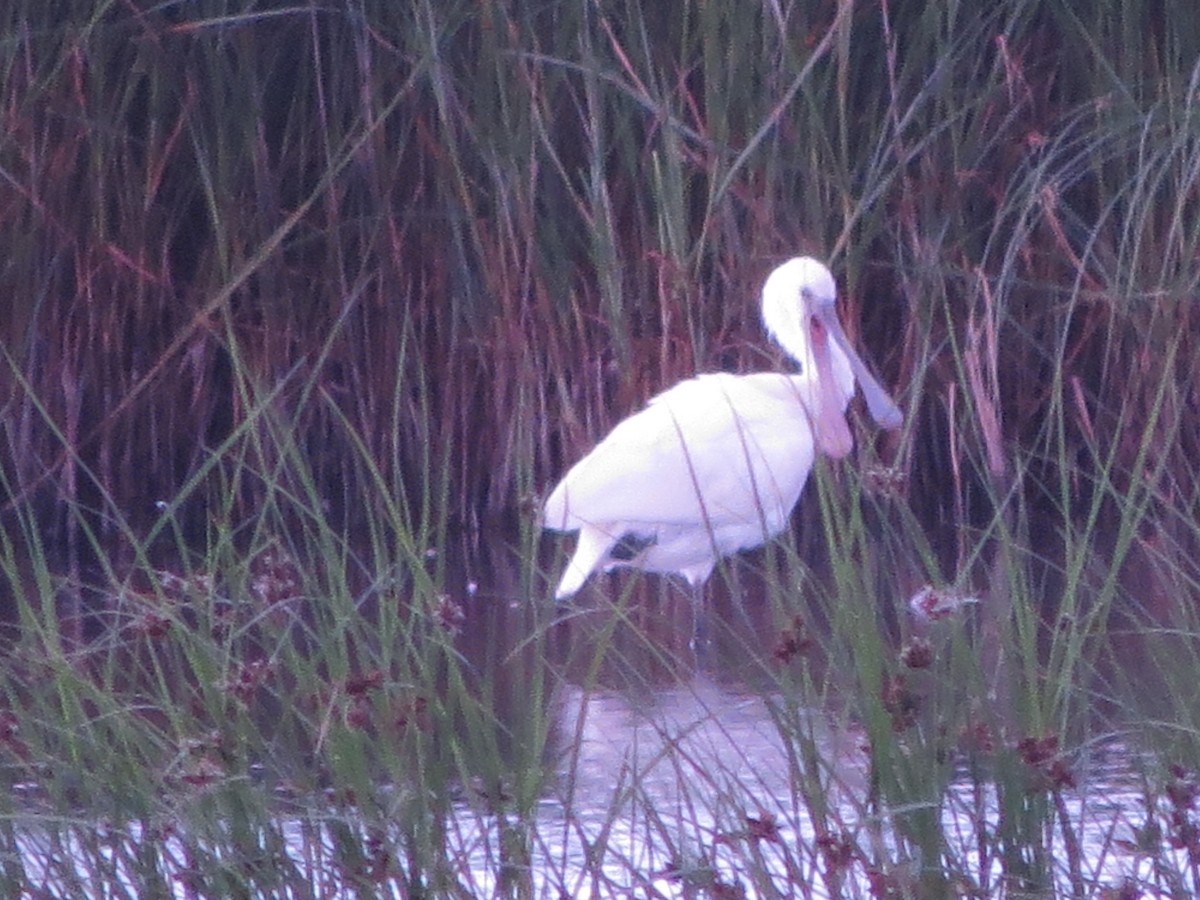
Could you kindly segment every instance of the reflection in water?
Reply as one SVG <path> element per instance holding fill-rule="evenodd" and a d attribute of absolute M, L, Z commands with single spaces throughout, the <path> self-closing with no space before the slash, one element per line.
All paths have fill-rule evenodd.
<path fill-rule="evenodd" d="M 692 682 L 640 699 L 612 692 L 569 691 L 564 703 L 566 728 L 574 727 L 574 749 L 559 775 L 570 791 L 552 813 L 571 819 L 562 841 L 572 845 L 583 885 L 584 849 L 603 836 L 620 847 L 608 869 L 613 885 L 646 888 L 647 873 L 672 873 L 652 883 L 668 897 L 686 894 L 676 877 L 690 866 L 695 877 L 744 883 L 744 856 L 751 841 L 783 894 L 803 884 L 818 898 L 836 895 L 836 885 L 827 883 L 820 842 L 823 831 L 808 813 L 789 751 L 763 698 L 738 693 L 701 676 Z M 1131 771 L 1128 749 L 1116 741 L 1094 747 L 1078 764 L 1079 788 L 1068 793 L 1065 811 L 1077 831 L 1090 882 L 1110 884 L 1145 877 L 1152 865 L 1120 848 L 1137 838 L 1143 786 Z M 817 712 L 809 712 L 821 755 L 829 767 L 829 818 L 851 835 L 873 832 L 894 850 L 894 838 L 862 802 L 868 793 L 868 765 L 855 730 L 837 730 Z M 994 790 L 985 787 L 982 795 L 964 770 L 949 788 L 941 814 L 943 831 L 953 839 L 952 857 L 979 866 L 977 821 L 997 822 L 1000 804 Z M 1053 837 L 1056 859 L 1063 860 L 1062 836 Z M 769 820 L 771 832 L 751 833 Z M 999 874 L 998 862 L 993 860 L 993 885 Z"/>
<path fill-rule="evenodd" d="M 752 796 L 775 798 L 775 804 L 794 801 L 789 753 L 762 697 L 733 693 L 701 675 L 692 682 L 644 696 L 607 692 L 587 692 L 574 686 L 563 690 L 562 707 L 563 728 L 571 730 L 573 744 L 559 775 L 585 807 L 601 810 L 612 800 L 612 790 L 618 776 L 637 779 L 629 789 L 655 798 L 664 810 L 688 803 L 711 809 L 724 797 L 745 791 Z M 840 785 L 865 794 L 864 765 L 851 736 L 836 736 L 823 721 L 815 723 L 825 757 L 835 765 Z"/>
<path fill-rule="evenodd" d="M 560 696 L 560 742 L 570 748 L 559 761 L 557 785 L 537 808 L 528 859 L 535 896 L 589 898 L 636 896 L 684 897 L 721 896 L 719 885 L 741 887 L 734 896 L 876 896 L 863 869 L 851 869 L 848 881 L 829 883 L 820 834 L 800 793 L 791 749 L 783 741 L 765 700 L 700 677 L 650 694 L 564 687 Z M 1109 884 L 1150 876 L 1150 862 L 1120 850 L 1113 839 L 1134 842 L 1140 787 L 1130 776 L 1126 748 L 1114 743 L 1093 749 L 1079 790 L 1068 794 L 1066 812 L 1076 825 L 1092 883 Z M 281 817 L 282 853 L 322 884 L 321 896 L 350 898 L 360 894 L 337 877 L 349 837 L 369 847 L 375 833 L 346 810 L 312 808 L 308 813 Z M 829 772 L 833 804 L 827 815 L 861 843 L 867 833 L 891 846 L 893 838 L 861 803 L 867 791 L 865 758 L 852 731 L 838 733 L 822 715 L 806 713 Z M 466 800 L 452 808 L 448 825 L 450 862 L 477 896 L 504 894 L 497 870 L 497 849 L 504 841 L 504 821 Z M 954 857 L 978 866 L 979 797 L 967 779 L 952 784 L 941 812 L 943 829 L 955 842 Z M 62 887 L 62 896 L 76 896 L 68 879 L 49 877 L 43 861 L 76 858 L 93 863 L 85 846 L 71 846 L 31 822 L 17 838 L 30 882 Z M 188 847 L 169 834 L 162 845 L 168 872 L 176 872 L 171 896 L 190 897 L 187 875 Z M 126 859 L 108 866 L 114 879 L 136 890 Z M 995 792 L 984 792 L 984 821 L 996 821 L 999 811 Z M 373 885 L 373 896 L 404 897 L 398 886 Z M 144 836 L 135 828 L 129 837 L 136 846 Z M 1062 840 L 1052 838 L 1061 859 Z"/>
<path fill-rule="evenodd" d="M 638 864 L 614 876 L 619 884 L 654 874 L 694 869 L 697 879 L 708 866 L 730 878 L 738 871 L 736 858 L 746 851 L 748 821 L 771 825 L 772 833 L 754 849 L 773 859 L 785 882 L 814 883 L 817 879 L 813 839 L 817 832 L 797 791 L 792 759 L 762 698 L 730 691 L 703 675 L 693 681 L 646 695 L 568 688 L 563 696 L 563 723 L 573 736 L 572 748 L 558 771 L 564 801 L 581 833 L 618 832 L 627 846 L 615 858 L 638 859 Z M 862 754 L 836 746 L 835 736 L 820 722 L 815 723 L 826 758 L 837 761 L 839 782 L 851 793 L 864 794 Z M 792 849 L 787 855 L 778 851 L 785 844 Z"/>
<path fill-rule="evenodd" d="M 917 585 L 875 573 L 891 605 L 864 596 L 860 609 L 847 611 L 832 605 L 826 577 L 793 563 L 782 587 L 772 549 L 746 555 L 709 582 L 704 601 L 711 641 L 692 646 L 694 610 L 690 593 L 672 579 L 625 574 L 595 579 L 573 604 L 555 608 L 547 599 L 551 586 L 529 572 L 528 548 L 504 538 L 494 545 L 438 550 L 447 608 L 455 607 L 453 644 L 470 689 L 486 699 L 497 733 L 494 744 L 509 768 L 540 760 L 549 771 L 527 830 L 527 859 L 539 895 L 581 897 L 718 895 L 720 887 L 740 886 L 745 896 L 869 894 L 884 882 L 899 891 L 915 885 L 917 860 L 907 859 L 870 766 L 865 729 L 847 702 L 846 650 L 828 637 L 838 615 L 877 615 L 887 624 L 878 629 L 897 651 L 915 628 L 903 615 Z M 1076 786 L 1062 791 L 1063 809 L 1081 846 L 1088 880 L 1105 885 L 1148 876 L 1149 858 L 1121 850 L 1141 840 L 1146 789 L 1137 778 L 1126 746 L 1110 740 L 1071 760 Z M 981 860 L 979 822 L 993 829 L 1001 817 L 1001 802 L 985 774 L 975 776 L 959 770 L 936 801 L 948 857 L 964 862 L 973 875 L 986 868 L 994 890 L 1000 863 Z M 453 867 L 480 891 L 500 890 L 497 861 L 513 818 L 464 788 L 462 801 L 450 808 L 447 825 Z M 318 797 L 307 810 L 293 805 L 279 818 L 288 856 L 302 869 L 338 871 L 347 833 L 369 846 L 376 836 L 353 809 L 323 805 Z M 87 857 L 31 822 L 20 831 L 20 844 L 35 884 L 40 860 Z M 974 608 L 921 634 L 933 655 L 971 627 Z M 370 604 L 387 592 L 364 589 L 358 612 L 366 619 L 379 614 Z M 168 834 L 163 856 L 183 860 L 187 852 Z M 864 856 L 902 862 L 872 873 Z M 840 869 L 830 861 L 843 850 L 852 856 Z M 352 895 L 333 882 L 324 896 Z M 1047 838 L 1061 852 L 1063 836 Z"/>
<path fill-rule="evenodd" d="M 830 607 L 825 575 L 792 564 L 802 580 L 780 591 L 770 549 L 746 555 L 709 583 L 704 599 L 713 642 L 692 647 L 692 594 L 676 580 L 626 573 L 596 579 L 572 605 L 557 609 L 551 665 L 560 681 L 554 712 L 559 740 L 558 784 L 540 813 L 549 835 L 561 817 L 555 857 L 574 861 L 580 880 L 570 888 L 575 896 L 589 884 L 584 863 L 598 840 L 609 853 L 607 889 L 654 888 L 671 897 L 706 879 L 746 884 L 740 861 L 751 853 L 777 875 L 777 890 L 811 885 L 814 897 L 838 893 L 839 877 L 828 867 L 828 841 L 850 834 L 858 845 L 887 847 L 881 858 L 896 858 L 899 842 L 872 782 L 863 729 L 841 705 L 838 686 L 850 684 L 830 659 L 829 627 L 843 611 Z M 1145 825 L 1145 786 L 1124 743 L 1109 737 L 1071 758 L 1075 786 L 1063 791 L 1059 815 L 1071 824 L 1089 883 L 1117 885 L 1144 877 L 1151 863 L 1129 851 Z M 936 802 L 949 853 L 979 874 L 981 844 L 996 837 L 978 833 L 977 822 L 993 830 L 1002 817 L 1001 802 L 987 775 L 962 769 Z M 938 653 L 960 633 L 992 627 L 975 602 L 956 605 L 947 622 L 910 621 L 909 599 L 920 592 L 919 578 L 872 572 L 884 601 L 878 611 L 897 655 L 917 637 Z M 822 632 L 805 645 L 800 661 L 780 656 L 796 623 Z M 1060 832 L 1054 835 L 1051 861 L 1064 888 L 1069 887 Z M 782 685 L 796 686 L 808 684 L 807 704 L 788 710 Z M 894 889 L 916 884 L 918 860 L 909 860 L 913 871 L 886 872 Z M 805 671 L 805 679 L 780 679 L 781 660 Z M 994 855 L 987 862 L 990 889 L 996 889 L 1001 865 Z M 808 757 L 796 746 L 795 735 L 806 735 Z M 866 878 L 865 867 L 855 867 L 851 879 Z M 870 614 L 873 600 L 863 597 L 863 612 Z M 591 894 L 609 895 L 591 882 Z M 794 717 L 781 728 L 781 715 Z"/>

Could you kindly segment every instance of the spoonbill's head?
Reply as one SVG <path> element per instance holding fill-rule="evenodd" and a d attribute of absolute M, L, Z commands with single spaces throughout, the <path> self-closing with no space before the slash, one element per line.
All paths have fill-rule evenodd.
<path fill-rule="evenodd" d="M 844 414 L 857 379 L 872 416 L 879 425 L 888 429 L 899 427 L 903 420 L 901 411 L 875 379 L 851 346 L 836 314 L 836 285 L 830 271 L 816 259 L 803 257 L 792 259 L 776 268 L 767 278 L 762 293 L 762 313 L 766 329 L 787 353 L 800 364 L 810 386 L 809 399 L 815 437 L 820 450 L 833 458 L 844 456 L 852 449 L 852 438 Z"/>

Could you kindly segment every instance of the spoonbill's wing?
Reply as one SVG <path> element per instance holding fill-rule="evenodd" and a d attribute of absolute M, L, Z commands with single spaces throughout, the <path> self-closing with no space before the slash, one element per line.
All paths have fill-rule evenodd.
<path fill-rule="evenodd" d="M 544 523 L 547 528 L 570 531 L 588 524 L 611 523 L 703 527 L 735 522 L 764 522 L 777 531 L 797 500 L 813 461 L 813 440 L 809 418 L 789 376 L 772 373 L 745 376 L 711 374 L 684 381 L 654 398 L 646 408 L 618 424 L 601 443 L 571 469 L 545 502 Z"/>

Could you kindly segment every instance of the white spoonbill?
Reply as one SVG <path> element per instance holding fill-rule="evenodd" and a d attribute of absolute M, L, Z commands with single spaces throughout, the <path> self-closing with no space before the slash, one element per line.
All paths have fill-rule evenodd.
<path fill-rule="evenodd" d="M 835 313 L 836 285 L 827 267 L 812 258 L 794 258 L 773 270 L 762 291 L 762 314 L 767 331 L 801 367 L 800 373 L 705 374 L 683 381 L 653 398 L 645 408 L 622 421 L 559 482 L 543 506 L 543 528 L 579 533 L 578 543 L 556 590 L 560 601 L 578 592 L 593 570 L 626 566 L 654 572 L 681 574 L 695 588 L 703 583 L 721 557 L 765 542 L 784 529 L 819 451 L 837 459 L 850 453 L 853 441 L 844 413 L 858 381 L 875 422 L 888 429 L 900 426 L 903 415 L 851 347 Z"/>

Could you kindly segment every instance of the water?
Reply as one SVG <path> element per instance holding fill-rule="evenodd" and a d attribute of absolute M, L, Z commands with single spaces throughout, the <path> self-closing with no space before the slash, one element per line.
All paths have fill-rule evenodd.
<path fill-rule="evenodd" d="M 730 582 L 716 580 L 706 595 L 710 641 L 692 645 L 694 609 L 688 593 L 667 579 L 613 580 L 557 613 L 521 598 L 514 550 L 502 547 L 483 562 L 446 559 L 448 597 L 463 608 L 456 647 L 490 686 L 499 726 L 529 720 L 531 672 L 545 680 L 544 714 L 552 724 L 547 762 L 552 773 L 530 819 L 519 821 L 512 809 L 466 787 L 446 820 L 448 869 L 475 895 L 506 894 L 523 882 L 537 897 L 854 896 L 920 895 L 920 843 L 896 824 L 923 809 L 919 799 L 909 808 L 890 808 L 873 781 L 866 731 L 839 690 L 849 679 L 821 639 L 797 658 L 778 658 L 793 611 L 771 606 L 755 573 L 764 569 L 762 554 L 747 559 Z M 1187 857 L 1155 841 L 1156 856 L 1137 851 L 1147 816 L 1142 762 L 1130 742 L 1107 726 L 1068 759 L 1074 783 L 1061 786 L 1050 832 L 1011 850 L 1033 873 L 1043 869 L 1062 896 L 1153 885 L 1182 890 Z M 64 830 L 62 817 L 39 819 L 37 787 L 27 786 L 26 814 L 13 830 L 27 880 L 53 896 L 104 896 L 106 883 L 138 894 L 137 855 L 153 844 L 166 895 L 184 897 L 211 892 L 212 884 L 198 886 L 195 848 L 180 832 L 149 835 L 137 824 L 119 830 L 83 818 Z M 250 839 L 257 863 L 289 873 L 279 891 L 300 897 L 294 883 L 306 882 L 316 896 L 359 896 L 346 870 L 347 844 L 354 844 L 379 896 L 404 896 L 398 875 L 405 864 L 380 850 L 401 844 L 401 831 L 381 834 L 350 808 L 316 797 L 281 805 L 274 832 Z M 964 754 L 926 810 L 937 824 L 954 891 L 999 896 L 1004 866 L 995 836 L 1007 815 L 990 771 L 970 771 Z M 922 632 L 937 655 L 976 625 L 968 608 Z M 815 605 L 802 611 L 811 623 L 834 614 Z M 544 629 L 545 642 L 538 650 L 527 640 L 532 627 Z M 896 586 L 895 611 L 902 617 L 906 593 Z M 1163 823 L 1171 811 L 1162 800 L 1152 812 Z M 231 843 L 211 846 L 214 857 L 230 854 Z M 269 764 L 259 767 L 265 788 L 272 784 Z M 1022 802 L 1050 804 L 1048 791 Z M 898 620 L 897 643 L 913 634 Z M 779 680 L 783 669 L 808 676 Z M 231 871 L 250 862 L 228 859 Z"/>
<path fill-rule="evenodd" d="M 692 896 L 701 886 L 740 885 L 747 897 L 771 896 L 751 881 L 768 873 L 780 895 L 833 896 L 816 842 L 817 830 L 790 774 L 789 755 L 762 697 L 739 692 L 700 674 L 690 682 L 635 698 L 618 691 L 565 690 L 560 740 L 571 748 L 560 766 L 558 788 L 539 805 L 528 860 L 537 897 Z M 1146 881 L 1153 875 L 1151 862 L 1121 849 L 1117 841 L 1133 841 L 1143 795 L 1122 743 L 1097 745 L 1079 765 L 1080 787 L 1065 792 L 1066 809 L 1081 845 L 1087 883 L 1094 887 Z M 97 860 L 92 842 L 63 844 L 32 818 L 22 824 L 20 842 L 30 881 L 47 885 L 51 896 L 77 896 L 81 883 L 86 889 L 101 861 L 109 877 L 134 889 L 128 853 L 145 838 L 139 828 L 111 838 L 113 849 Z M 821 750 L 831 764 L 831 817 L 862 847 L 877 839 L 895 857 L 896 837 L 862 801 L 867 792 L 867 762 L 855 733 L 836 734 L 819 712 L 811 713 Z M 499 847 L 504 838 L 500 819 L 463 800 L 449 822 L 449 855 L 475 892 L 497 891 Z M 332 823 L 350 827 L 366 845 L 370 830 L 343 811 L 315 808 L 306 816 L 283 818 L 284 851 L 298 871 L 308 871 L 317 885 L 344 860 Z M 973 783 L 962 776 L 951 785 L 940 813 L 952 858 L 965 861 L 977 877 L 980 863 L 977 847 L 980 798 Z M 162 840 L 165 871 L 172 873 L 172 896 L 188 897 L 188 854 L 178 836 Z M 851 864 L 840 890 L 866 897 L 869 886 L 866 864 Z M 982 788 L 983 821 L 994 823 L 999 815 L 995 790 Z M 894 866 L 887 874 L 899 883 L 915 884 L 916 860 Z M 331 878 L 321 896 L 356 896 L 355 892 Z M 64 857 L 78 860 L 78 884 L 61 876 Z M 1066 855 L 1061 835 L 1050 838 L 1059 866 Z M 999 861 L 994 859 L 989 880 L 994 890 L 1000 875 Z M 751 818 L 762 828 L 762 838 L 749 837 Z M 1065 896 L 1069 890 L 1066 870 L 1056 872 Z M 385 883 L 377 885 L 383 896 L 402 896 Z M 601 866 L 586 863 L 603 846 Z M 755 855 L 754 866 L 746 866 L 747 852 Z"/>

